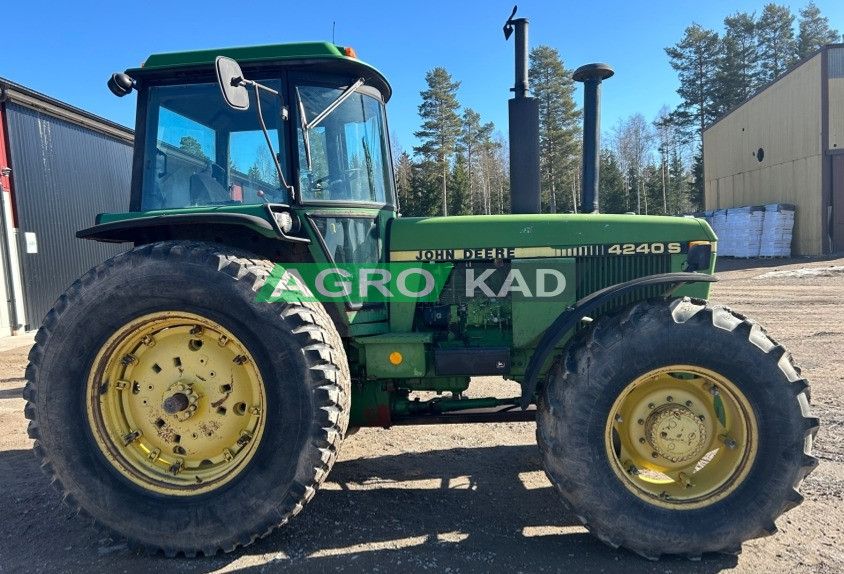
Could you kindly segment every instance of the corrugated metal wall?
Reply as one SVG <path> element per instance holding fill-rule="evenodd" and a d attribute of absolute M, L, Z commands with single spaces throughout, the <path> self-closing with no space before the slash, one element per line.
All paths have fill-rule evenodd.
<path fill-rule="evenodd" d="M 829 150 L 844 150 L 844 47 L 829 48 L 828 57 L 828 90 L 829 112 Z"/>
<path fill-rule="evenodd" d="M 128 247 L 130 244 L 108 244 L 76 239 L 75 231 L 93 225 L 95 215 L 100 212 L 128 211 L 132 149 L 128 143 L 38 111 L 8 101 L 5 107 L 20 240 L 19 246 L 26 302 L 26 318 L 29 329 L 36 329 L 57 298 L 69 285 L 90 268 Z M 37 241 L 37 253 L 28 253 L 26 233 L 34 233 Z"/>
<path fill-rule="evenodd" d="M 705 131 L 703 137 L 705 156 L 705 209 L 717 209 L 748 205 L 787 203 L 796 205 L 793 250 L 795 254 L 813 255 L 822 253 L 822 178 L 821 111 L 822 105 L 821 54 L 816 54 L 741 105 Z M 763 149 L 761 161 L 757 154 Z"/>

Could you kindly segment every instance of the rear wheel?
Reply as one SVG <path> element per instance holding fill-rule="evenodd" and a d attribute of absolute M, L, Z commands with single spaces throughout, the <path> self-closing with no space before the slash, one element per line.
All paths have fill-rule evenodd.
<path fill-rule="evenodd" d="M 548 475 L 568 503 L 592 533 L 613 547 L 624 546 L 652 560 L 665 553 L 697 557 L 709 551 L 739 552 L 744 540 L 776 532 L 774 519 L 803 500 L 796 489 L 817 462 L 809 455 L 818 420 L 808 415 L 807 384 L 797 374 L 786 351 L 768 337 L 761 327 L 726 309 L 687 299 L 683 300 L 643 302 L 597 322 L 594 328 L 578 335 L 549 373 L 538 413 L 538 437 Z"/>
<path fill-rule="evenodd" d="M 133 249 L 110 260 L 83 276 L 60 298 L 38 332 L 27 371 L 26 412 L 41 464 L 62 490 L 68 503 L 91 515 L 97 523 L 135 545 L 171 554 L 211 554 L 251 543 L 298 513 L 330 471 L 348 422 L 349 372 L 339 335 L 321 307 L 311 303 L 259 303 L 254 301 L 272 266 L 243 253 L 203 243 L 167 242 Z"/>

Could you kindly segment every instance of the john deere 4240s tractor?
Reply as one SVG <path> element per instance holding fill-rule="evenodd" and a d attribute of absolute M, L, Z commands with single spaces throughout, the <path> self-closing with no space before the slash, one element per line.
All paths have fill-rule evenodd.
<path fill-rule="evenodd" d="M 319 42 L 150 55 L 142 67 L 113 75 L 109 85 L 116 94 L 137 93 L 137 118 L 129 212 L 99 215 L 94 226 L 77 233 L 83 239 L 131 244 L 126 251 L 93 268 L 68 288 L 45 318 L 30 355 L 25 396 L 35 452 L 70 504 L 131 545 L 169 554 L 208 555 L 250 544 L 298 514 L 327 477 L 348 430 L 366 426 L 535 420 L 544 469 L 568 506 L 594 535 L 613 547 L 623 546 L 651 559 L 667 553 L 697 557 L 706 552 L 739 552 L 743 541 L 775 532 L 776 517 L 801 502 L 797 487 L 816 463 L 810 452 L 818 421 L 809 414 L 808 387 L 788 352 L 751 319 L 706 301 L 713 277 L 716 237 L 705 222 L 689 218 L 598 214 L 597 209 L 597 102 L 601 80 L 613 72 L 605 65 L 585 65 L 574 76 L 586 84 L 583 206 L 578 214 L 539 214 L 536 108 L 527 83 L 525 19 L 509 20 L 516 30 L 517 74 L 511 108 L 512 215 L 414 218 L 398 217 L 385 111 L 392 90 L 386 79 L 348 48 Z M 489 375 L 517 381 L 522 391 L 511 398 L 467 398 L 472 377 Z"/>

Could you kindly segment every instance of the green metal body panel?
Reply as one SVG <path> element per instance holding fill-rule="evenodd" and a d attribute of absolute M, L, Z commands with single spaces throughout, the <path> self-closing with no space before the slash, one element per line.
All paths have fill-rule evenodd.
<path fill-rule="evenodd" d="M 426 359 L 426 346 L 433 341 L 432 332 L 422 333 L 393 333 L 357 339 L 365 351 L 365 364 L 367 375 L 376 378 L 420 378 L 427 376 L 428 366 Z M 391 353 L 398 353 L 402 356 L 397 364 L 390 360 Z"/>
<path fill-rule="evenodd" d="M 571 258 L 550 258 L 546 259 L 513 260 L 511 269 L 520 271 L 531 294 L 536 295 L 540 290 L 538 271 L 550 269 L 561 273 L 565 280 L 563 291 L 553 296 L 539 297 L 528 297 L 524 291 L 513 292 L 512 301 L 513 327 L 512 332 L 512 346 L 516 349 L 530 348 L 536 345 L 544 332 L 565 308 L 575 303 L 575 285 L 572 280 L 575 276 L 575 260 Z M 558 287 L 545 285 L 545 289 L 551 292 L 557 291 Z"/>
<path fill-rule="evenodd" d="M 150 55 L 141 68 L 132 69 L 133 72 L 155 69 L 170 68 L 205 65 L 213 65 L 217 56 L 224 55 L 243 63 L 311 59 L 351 59 L 345 53 L 344 48 L 330 43 L 310 42 L 306 43 L 282 44 L 259 46 L 236 47 L 168 53 L 162 53 Z"/>
<path fill-rule="evenodd" d="M 575 246 L 625 243 L 668 242 L 698 240 L 716 241 L 716 237 L 709 226 L 701 219 L 655 216 L 588 214 L 530 214 L 523 215 L 470 216 L 421 218 L 399 218 L 392 223 L 390 238 L 390 252 L 397 252 L 472 248 L 519 247 L 571 247 Z"/>
<path fill-rule="evenodd" d="M 258 46 L 228 47 L 191 51 L 153 54 L 148 57 L 141 67 L 127 69 L 126 73 L 135 79 L 150 75 L 160 76 L 176 70 L 193 69 L 212 70 L 217 56 L 225 56 L 237 60 L 243 67 L 292 67 L 330 72 L 349 73 L 365 77 L 368 83 L 375 85 L 381 92 L 386 103 L 390 98 L 392 91 L 388 81 L 379 70 L 356 57 L 347 56 L 346 47 L 322 42 L 306 42 L 302 43 L 277 44 Z"/>

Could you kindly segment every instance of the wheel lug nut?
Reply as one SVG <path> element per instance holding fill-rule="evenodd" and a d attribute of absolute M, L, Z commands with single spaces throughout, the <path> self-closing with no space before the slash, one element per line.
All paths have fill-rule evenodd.
<path fill-rule="evenodd" d="M 735 441 L 733 439 L 726 435 L 720 435 L 719 438 L 729 449 L 735 449 L 737 445 Z"/>
<path fill-rule="evenodd" d="M 623 418 L 622 416 L 617 414 L 614 418 L 617 423 L 623 423 Z"/>
<path fill-rule="evenodd" d="M 699 417 L 698 417 L 700 421 L 704 421 L 705 420 L 705 416 L 703 415 L 699 415 Z"/>
<path fill-rule="evenodd" d="M 673 397 L 671 396 L 667 396 L 667 399 L 666 397 L 667 402 L 673 402 Z"/>
<path fill-rule="evenodd" d="M 654 451 L 651 454 L 652 458 L 656 458 L 658 457 L 658 453 Z"/>
<path fill-rule="evenodd" d="M 648 406 L 649 409 L 654 409 L 655 407 L 654 403 L 649 403 Z"/>
<path fill-rule="evenodd" d="M 691 400 L 687 400 L 685 403 L 685 404 L 687 407 L 691 407 L 692 406 L 692 402 Z"/>
<path fill-rule="evenodd" d="M 643 437 L 641 437 L 638 439 L 640 444 L 644 444 L 646 441 L 647 440 Z"/>
<path fill-rule="evenodd" d="M 644 420 L 642 419 L 638 419 L 638 421 L 637 421 L 639 425 L 644 425 Z"/>

